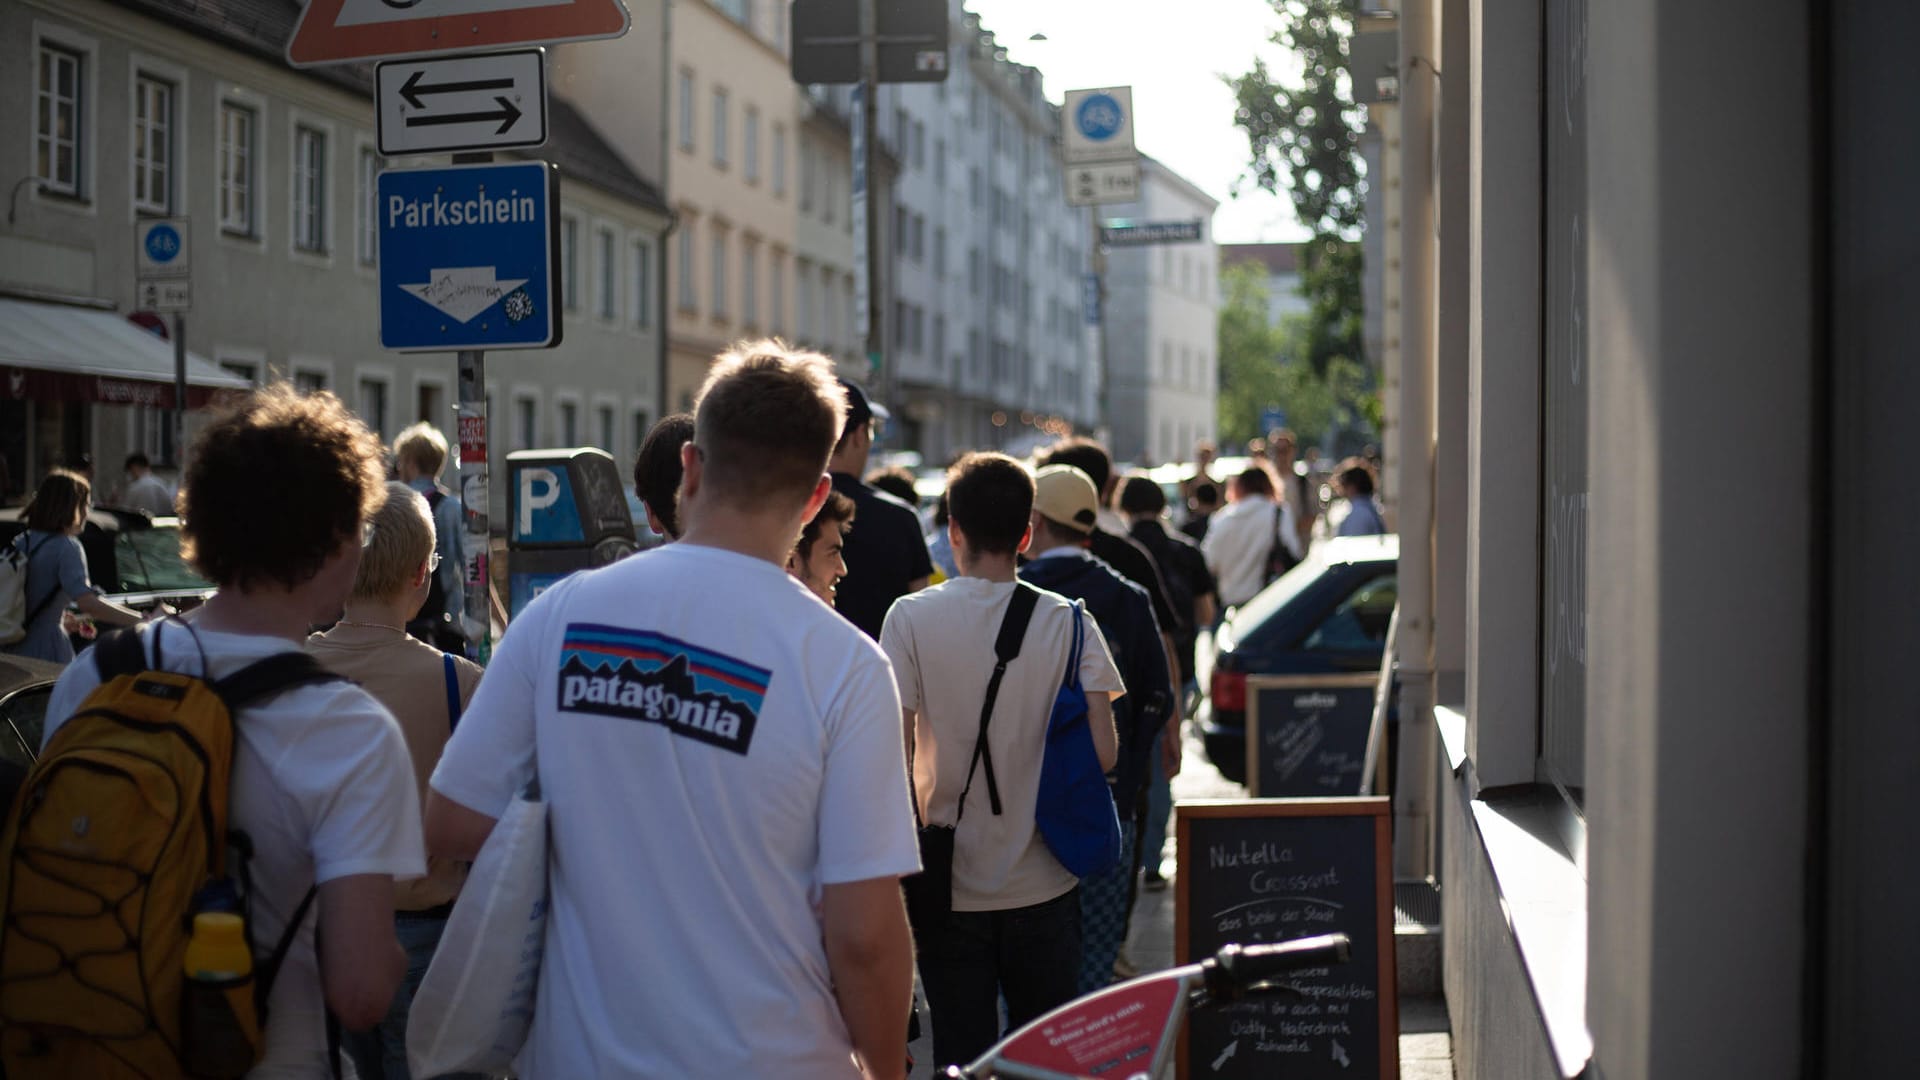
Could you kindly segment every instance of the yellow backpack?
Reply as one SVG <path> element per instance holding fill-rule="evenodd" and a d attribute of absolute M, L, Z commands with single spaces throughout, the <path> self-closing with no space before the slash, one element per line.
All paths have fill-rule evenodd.
<path fill-rule="evenodd" d="M 101 683 L 54 735 L 18 793 L 0 840 L 0 1074 L 14 1080 L 44 1077 L 238 1077 L 257 1063 L 263 1051 L 267 993 L 316 894 L 310 888 L 271 954 L 248 975 L 220 983 L 187 985 L 183 960 L 194 914 L 204 908 L 245 907 L 251 846 L 244 833 L 229 832 L 228 805 L 237 713 L 291 687 L 340 679 L 302 652 L 278 653 L 218 681 L 162 670 L 158 632 L 150 665 L 139 634 L 129 629 L 103 637 L 93 649 Z M 234 849 L 242 891 L 228 877 L 228 846 Z"/>

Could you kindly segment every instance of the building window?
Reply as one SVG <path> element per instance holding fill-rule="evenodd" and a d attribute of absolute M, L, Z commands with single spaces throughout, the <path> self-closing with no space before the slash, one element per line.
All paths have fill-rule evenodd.
<path fill-rule="evenodd" d="M 741 316 L 744 324 L 756 328 L 759 324 L 758 301 L 758 245 L 749 242 L 743 244 L 742 266 Z"/>
<path fill-rule="evenodd" d="M 257 385 L 259 369 L 257 363 L 228 360 L 221 360 L 218 365 L 223 369 L 249 382 Z"/>
<path fill-rule="evenodd" d="M 946 233 L 944 227 L 936 227 L 934 232 L 933 249 L 933 272 L 936 278 L 943 278 L 945 273 Z"/>
<path fill-rule="evenodd" d="M 39 49 L 39 79 L 36 91 L 36 175 L 45 189 L 58 194 L 79 198 L 85 194 L 82 156 L 84 112 L 83 88 L 84 62 L 82 54 L 43 42 Z"/>
<path fill-rule="evenodd" d="M 944 139 L 936 139 L 934 159 L 934 176 L 937 186 L 944 188 L 947 177 L 947 168 L 946 145 Z"/>
<path fill-rule="evenodd" d="M 578 405 L 570 401 L 563 401 L 558 404 L 559 442 L 563 447 L 574 447 L 579 445 L 578 433 Z"/>
<path fill-rule="evenodd" d="M 715 318 L 725 318 L 728 312 L 728 288 L 727 257 L 728 235 L 725 229 L 714 227 L 712 231 L 710 252 L 711 256 L 710 271 L 711 293 L 709 312 Z"/>
<path fill-rule="evenodd" d="M 893 228 L 896 254 L 903 255 L 907 253 L 909 244 L 909 227 L 908 223 L 909 213 L 904 207 L 895 205 L 893 219 Z"/>
<path fill-rule="evenodd" d="M 783 196 L 786 191 L 786 133 L 784 128 L 776 124 L 772 131 L 771 166 L 771 183 L 772 191 L 775 196 Z"/>
<path fill-rule="evenodd" d="M 693 223 L 688 220 L 676 234 L 676 303 L 682 311 L 694 311 L 697 307 L 697 287 L 695 281 Z"/>
<path fill-rule="evenodd" d="M 933 321 L 932 344 L 932 354 L 936 369 L 944 368 L 945 356 L 946 323 L 943 315 L 935 314 Z"/>
<path fill-rule="evenodd" d="M 611 229 L 601 228 L 596 233 L 598 284 L 597 309 L 600 317 L 610 321 L 617 318 L 617 269 L 615 260 L 616 246 L 615 235 Z"/>
<path fill-rule="evenodd" d="M 717 0 L 717 6 L 732 19 L 743 26 L 751 26 L 751 5 L 749 0 Z"/>
<path fill-rule="evenodd" d="M 514 400 L 515 419 L 513 437 L 513 445 L 516 450 L 532 449 L 537 443 L 537 402 L 531 398 L 519 397 Z"/>
<path fill-rule="evenodd" d="M 817 175 L 817 157 L 812 143 L 803 139 L 800 144 L 800 210 L 809 213 L 813 208 Z"/>
<path fill-rule="evenodd" d="M 923 122 L 917 120 L 912 123 L 911 132 L 911 159 L 915 169 L 924 169 L 926 164 L 925 159 L 925 127 Z"/>
<path fill-rule="evenodd" d="M 169 214 L 172 208 L 173 145 L 175 88 L 173 84 L 141 72 L 135 82 L 132 130 L 133 144 L 133 197 L 136 210 L 157 215 Z"/>
<path fill-rule="evenodd" d="M 638 241 L 633 245 L 634 321 L 636 328 L 647 329 L 651 324 L 651 271 L 653 259 L 650 242 Z"/>
<path fill-rule="evenodd" d="M 969 293 L 976 298 L 980 296 L 983 288 L 983 271 L 981 251 L 977 248 L 970 248 L 968 254 L 968 283 Z"/>
<path fill-rule="evenodd" d="M 784 312 L 784 284 L 785 262 L 783 257 L 777 252 L 770 258 L 769 295 L 767 327 L 774 333 L 780 333 L 785 329 Z"/>
<path fill-rule="evenodd" d="M 614 410 L 611 406 L 601 405 L 596 408 L 597 442 L 600 448 L 605 450 L 610 454 L 616 453 L 615 442 L 615 427 Z"/>
<path fill-rule="evenodd" d="M 746 181 L 751 184 L 757 184 L 760 178 L 759 157 L 759 138 L 760 118 L 758 109 L 750 106 L 745 111 L 743 126 L 743 171 Z"/>
<path fill-rule="evenodd" d="M 579 305 L 578 288 L 579 271 L 578 262 L 578 240 L 579 224 L 576 218 L 563 216 L 561 232 L 561 264 L 563 308 L 567 311 L 576 311 Z"/>
<path fill-rule="evenodd" d="M 838 172 L 829 162 L 822 170 L 822 203 L 821 220 L 830 224 L 835 220 L 836 202 L 835 180 Z"/>
<path fill-rule="evenodd" d="M 224 100 L 220 106 L 219 159 L 219 194 L 221 227 L 224 231 L 241 236 L 252 236 L 256 234 L 254 186 L 256 115 L 253 109 Z"/>
<path fill-rule="evenodd" d="M 326 179 L 327 159 L 326 136 L 321 130 L 298 124 L 295 129 L 294 198 L 293 228 L 294 245 L 301 250 L 318 253 L 326 251 Z"/>
<path fill-rule="evenodd" d="M 631 424 L 632 446 L 637 454 L 638 449 L 644 442 L 652 427 L 650 415 L 645 409 L 635 409 L 631 415 Z"/>
<path fill-rule="evenodd" d="M 324 372 L 308 369 L 296 369 L 293 379 L 296 390 L 303 394 L 314 393 L 327 389 L 328 378 Z"/>
<path fill-rule="evenodd" d="M 359 150 L 358 173 L 360 220 L 358 232 L 357 257 L 363 265 L 374 265 L 377 260 L 378 230 L 377 177 L 380 170 L 378 156 L 371 148 L 363 147 Z"/>
<path fill-rule="evenodd" d="M 694 121 L 694 77 L 691 71 L 683 70 L 679 73 L 678 88 L 678 124 L 679 146 L 682 151 L 692 152 L 695 148 Z"/>
<path fill-rule="evenodd" d="M 911 216 L 911 253 L 916 262 L 924 262 L 925 256 L 925 233 L 926 219 L 924 215 L 916 214 Z"/>
<path fill-rule="evenodd" d="M 813 282 L 810 263 L 804 259 L 795 259 L 796 306 L 795 315 L 797 337 L 802 341 L 813 341 L 814 321 Z"/>
<path fill-rule="evenodd" d="M 726 90 L 717 88 L 712 91 L 712 134 L 713 138 L 712 161 L 715 166 L 725 168 L 728 163 L 728 94 Z"/>
<path fill-rule="evenodd" d="M 385 381 L 372 378 L 362 378 L 358 380 L 359 416 L 373 432 L 384 437 L 388 431 L 387 416 L 388 403 L 387 394 L 388 388 Z"/>

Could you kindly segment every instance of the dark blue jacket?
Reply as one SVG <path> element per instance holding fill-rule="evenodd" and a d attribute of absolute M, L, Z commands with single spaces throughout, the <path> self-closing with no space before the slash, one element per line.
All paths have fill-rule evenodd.
<path fill-rule="evenodd" d="M 1071 599 L 1083 601 L 1098 625 L 1128 692 L 1114 704 L 1114 717 L 1119 737 L 1119 756 L 1112 777 L 1113 795 L 1123 820 L 1133 820 L 1134 803 L 1151 767 L 1153 742 L 1165 724 L 1172 699 L 1168 664 L 1151 601 L 1146 591 L 1091 554 L 1081 550 L 1070 555 L 1031 559 L 1018 570 L 1020 579 Z"/>

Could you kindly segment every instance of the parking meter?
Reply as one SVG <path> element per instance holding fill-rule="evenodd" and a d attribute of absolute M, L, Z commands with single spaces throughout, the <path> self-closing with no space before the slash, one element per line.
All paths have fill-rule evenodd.
<path fill-rule="evenodd" d="M 639 550 L 619 468 L 612 456 L 596 448 L 521 450 L 507 456 L 510 514 L 508 554 L 509 618 L 516 617 L 538 594 L 576 570 L 606 565 Z"/>

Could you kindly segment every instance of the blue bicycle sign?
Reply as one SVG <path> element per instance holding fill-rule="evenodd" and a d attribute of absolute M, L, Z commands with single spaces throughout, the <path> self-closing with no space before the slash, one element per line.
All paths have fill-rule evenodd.
<path fill-rule="evenodd" d="M 156 264 L 167 264 L 179 255 L 183 245 L 179 232 L 171 225 L 162 223 L 153 227 L 147 232 L 145 243 L 148 258 Z"/>
<path fill-rule="evenodd" d="M 181 278 L 190 273 L 189 236 L 185 217 L 168 219 L 150 219 L 141 221 L 136 232 L 137 274 L 140 278 Z"/>
<path fill-rule="evenodd" d="M 1086 138 L 1093 141 L 1103 141 L 1114 136 L 1124 124 L 1125 114 L 1120 104 L 1113 96 L 1103 93 L 1095 93 L 1082 100 L 1076 110 L 1074 119 L 1079 132 Z"/>

